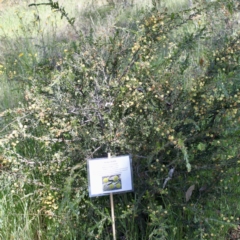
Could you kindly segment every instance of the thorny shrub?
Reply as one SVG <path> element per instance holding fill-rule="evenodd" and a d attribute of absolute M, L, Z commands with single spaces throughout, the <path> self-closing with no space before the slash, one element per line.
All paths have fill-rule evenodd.
<path fill-rule="evenodd" d="M 56 60 L 53 68 L 35 68 L 25 92 L 25 102 L 20 107 L 0 113 L 2 118 L 12 116 L 7 133 L 1 139 L 1 150 L 4 161 L 4 166 L 9 172 L 14 171 L 24 177 L 24 187 L 27 195 L 34 187 L 40 195 L 39 204 L 46 217 L 57 220 L 58 228 L 56 235 L 65 239 L 72 239 L 73 235 L 79 239 L 107 239 L 111 234 L 108 200 L 104 197 L 89 200 L 86 167 L 86 158 L 104 157 L 110 151 L 112 155 L 131 154 L 133 158 L 135 192 L 115 197 L 118 236 L 128 239 L 216 239 L 227 234 L 228 229 L 239 224 L 240 210 L 237 201 L 239 190 L 239 145 L 240 101 L 239 64 L 240 36 L 238 31 L 229 33 L 226 24 L 226 18 L 230 21 L 239 7 L 235 1 L 218 1 L 213 3 L 201 5 L 179 12 L 158 11 L 154 8 L 135 23 L 131 25 L 132 29 L 118 27 L 109 38 L 94 37 L 91 33 L 87 36 L 81 35 L 79 41 L 71 42 Z M 219 17 L 219 11 L 227 11 L 227 18 Z M 219 26 L 226 31 L 219 34 Z M 74 235 L 70 233 L 74 228 Z"/>

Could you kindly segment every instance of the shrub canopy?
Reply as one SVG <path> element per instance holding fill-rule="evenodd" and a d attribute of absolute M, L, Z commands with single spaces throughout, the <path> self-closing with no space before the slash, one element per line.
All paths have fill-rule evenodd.
<path fill-rule="evenodd" d="M 117 229 L 118 236 L 127 239 L 213 239 L 226 235 L 230 227 L 236 225 L 239 220 L 240 208 L 237 200 L 239 193 L 240 95 L 240 69 L 239 65 L 240 37 L 234 18 L 240 6 L 234 1 L 218 1 L 213 3 L 197 4 L 193 8 L 171 13 L 168 9 L 160 10 L 155 7 L 136 16 L 129 22 L 124 19 L 119 21 L 109 36 L 98 36 L 94 33 L 93 25 L 88 34 L 79 34 L 79 40 L 64 45 L 65 50 L 50 59 L 38 59 L 28 72 L 29 78 L 25 92 L 25 101 L 19 107 L 5 111 L 0 115 L 7 123 L 1 141 L 1 151 L 9 173 L 15 171 L 20 181 L 24 182 L 22 188 L 25 194 L 34 192 L 36 201 L 38 201 L 45 219 L 58 229 L 54 234 L 57 238 L 72 239 L 108 239 L 110 235 L 110 219 L 108 197 L 89 199 L 87 186 L 86 159 L 106 156 L 109 151 L 113 155 L 131 154 L 133 158 L 134 180 L 135 192 L 115 196 Z M 50 195 L 55 201 L 47 201 Z M 218 16 L 220 12 L 225 14 L 224 17 Z"/>

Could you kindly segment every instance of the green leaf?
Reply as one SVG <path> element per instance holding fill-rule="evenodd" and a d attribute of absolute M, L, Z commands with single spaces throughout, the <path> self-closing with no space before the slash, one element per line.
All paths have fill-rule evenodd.
<path fill-rule="evenodd" d="M 206 144 L 202 143 L 199 143 L 197 147 L 198 150 L 203 151 L 206 149 Z"/>

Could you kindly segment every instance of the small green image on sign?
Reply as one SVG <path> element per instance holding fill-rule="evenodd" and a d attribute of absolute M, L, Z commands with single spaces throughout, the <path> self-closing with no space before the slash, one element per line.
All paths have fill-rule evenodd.
<path fill-rule="evenodd" d="M 122 189 L 121 174 L 115 174 L 117 175 L 106 176 L 102 177 L 102 179 L 103 191 L 107 191 L 116 190 Z"/>

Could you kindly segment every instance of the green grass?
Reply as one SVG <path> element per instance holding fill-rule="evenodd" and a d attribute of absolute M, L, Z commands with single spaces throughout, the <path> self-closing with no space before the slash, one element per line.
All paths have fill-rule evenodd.
<path fill-rule="evenodd" d="M 19 102 L 21 102 L 23 98 L 23 91 L 20 87 L 19 89 L 19 85 L 15 83 L 14 82 L 10 83 L 5 79 L 0 77 L 1 81 L 0 95 L 0 111 L 4 111 L 6 109 L 11 109 L 17 106 Z"/>
<path fill-rule="evenodd" d="M 1 175 L 1 183 L 0 206 L 0 239 L 23 239 L 29 240 L 38 239 L 36 236 L 41 231 L 38 227 L 40 226 L 40 215 L 34 210 L 37 210 L 37 206 L 34 206 L 34 201 L 31 200 L 34 194 L 25 195 L 22 188 L 21 183 L 18 178 L 16 174 L 10 174 L 2 172 Z"/>

